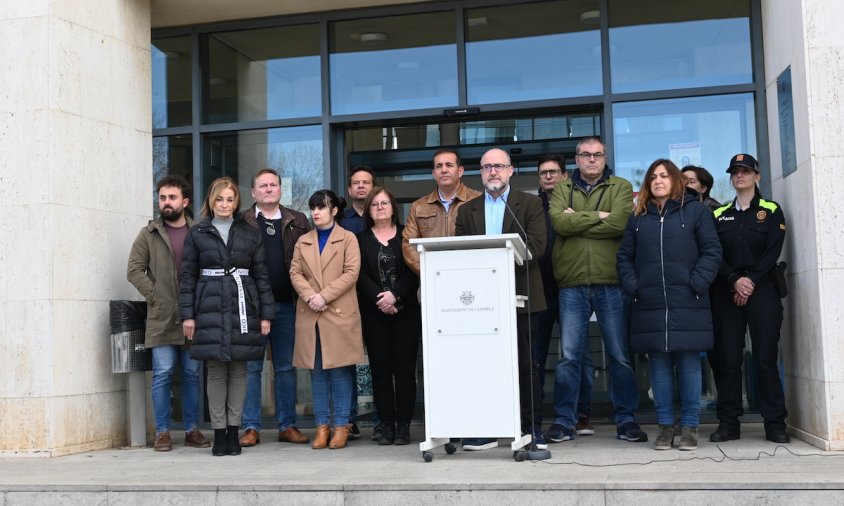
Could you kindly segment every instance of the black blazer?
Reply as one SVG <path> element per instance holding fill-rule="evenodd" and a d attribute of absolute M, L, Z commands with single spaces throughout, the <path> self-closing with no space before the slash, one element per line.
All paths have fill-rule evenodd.
<path fill-rule="evenodd" d="M 398 223 L 396 235 L 388 243 L 396 255 L 397 267 L 397 280 L 396 285 L 392 291 L 397 299 L 397 307 L 400 311 L 395 315 L 386 315 L 377 308 L 377 295 L 383 291 L 380 282 L 378 255 L 380 244 L 370 229 L 365 229 L 357 234 L 361 257 L 361 269 L 357 284 L 359 304 L 362 316 L 388 319 L 403 316 L 419 317 L 420 307 L 417 296 L 420 281 L 418 276 L 405 263 L 402 253 L 402 236 L 403 226 Z"/>
<path fill-rule="evenodd" d="M 546 304 L 538 259 L 545 253 L 547 237 L 544 215 L 540 198 L 511 188 L 508 198 L 507 204 L 513 212 L 513 216 L 505 208 L 502 230 L 503 234 L 517 233 L 522 237 L 533 257 L 529 262 L 529 294 L 528 290 L 528 272 L 524 265 L 516 267 L 516 275 L 517 295 L 529 295 L 530 312 L 546 310 Z M 486 235 L 485 224 L 485 194 L 466 203 L 459 208 L 456 224 L 456 236 L 475 235 Z M 527 238 L 513 218 L 514 214 L 520 225 L 527 233 Z M 527 307 L 518 309 L 521 314 L 527 312 Z"/>

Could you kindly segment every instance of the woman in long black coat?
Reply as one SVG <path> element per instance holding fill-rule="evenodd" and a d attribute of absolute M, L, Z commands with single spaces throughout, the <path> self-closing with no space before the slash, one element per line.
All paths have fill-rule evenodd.
<path fill-rule="evenodd" d="M 648 353 L 652 386 L 659 427 L 654 449 L 671 449 L 674 434 L 673 389 L 675 367 L 679 378 L 681 435 L 679 450 L 696 449 L 701 389 L 700 353 L 713 347 L 713 331 L 708 290 L 716 275 L 721 261 L 721 248 L 710 211 L 695 197 L 686 193 L 686 179 L 672 161 L 658 158 L 650 167 L 645 176 L 634 213 L 629 221 L 617 256 L 619 277 L 623 290 L 632 297 L 631 350 Z"/>
<path fill-rule="evenodd" d="M 261 358 L 265 351 L 261 336 L 269 333 L 271 320 L 275 314 L 275 302 L 264 261 L 264 252 L 259 231 L 245 222 L 238 212 L 240 200 L 237 186 L 231 178 L 223 177 L 212 182 L 201 212 L 206 219 L 191 228 L 185 242 L 181 266 L 181 281 L 179 303 L 185 336 L 192 341 L 190 353 L 192 359 L 205 360 L 208 373 L 207 392 L 211 421 L 215 434 L 212 455 L 239 455 L 238 433 L 246 391 L 246 361 Z"/>

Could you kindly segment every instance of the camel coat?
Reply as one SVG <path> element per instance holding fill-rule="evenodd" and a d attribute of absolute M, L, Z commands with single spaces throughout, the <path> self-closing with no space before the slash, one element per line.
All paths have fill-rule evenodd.
<path fill-rule="evenodd" d="M 364 350 L 356 287 L 361 265 L 360 250 L 355 235 L 335 224 L 320 255 L 316 229 L 300 237 L 295 246 L 290 271 L 291 282 L 299 296 L 296 307 L 296 333 L 293 357 L 293 365 L 298 368 L 313 369 L 315 361 L 316 328 L 318 324 L 321 344 L 323 369 L 328 369 L 364 363 Z M 306 301 L 314 294 L 322 294 L 329 308 L 318 313 L 311 310 Z"/>

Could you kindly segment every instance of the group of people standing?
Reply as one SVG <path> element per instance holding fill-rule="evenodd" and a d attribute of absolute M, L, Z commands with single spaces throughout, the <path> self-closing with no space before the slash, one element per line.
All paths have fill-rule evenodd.
<path fill-rule="evenodd" d="M 656 160 L 647 171 L 635 208 L 631 184 L 607 168 L 604 144 L 597 138 L 586 138 L 577 145 L 577 168 L 570 178 L 560 155 L 545 156 L 539 162 L 540 197 L 510 187 L 513 168 L 508 152 L 495 148 L 482 155 L 480 169 L 483 194 L 462 184 L 463 165 L 457 152 L 445 148 L 434 153 L 432 174 L 437 188 L 413 203 L 403 227 L 394 195 L 376 184 L 373 170 L 356 166 L 349 175 L 350 208 L 331 190 L 318 190 L 309 199 L 311 222 L 301 213 L 281 205 L 281 180 L 277 172 L 265 168 L 252 178 L 253 205 L 241 213 L 238 185 L 226 176 L 211 183 L 197 224 L 186 215 L 191 186 L 181 177 L 169 175 L 157 184 L 161 216 L 140 231 L 129 258 L 128 278 L 148 301 L 147 346 L 152 348 L 156 451 L 170 450 L 170 390 L 174 371 L 180 368 L 186 446 L 212 446 L 198 428 L 199 361 L 206 361 L 208 407 L 214 432 L 213 455 L 236 455 L 261 441 L 261 378 L 267 343 L 271 351 L 279 441 L 337 450 L 358 435 L 355 365 L 369 359 L 376 410 L 373 437 L 380 445 L 408 444 L 416 394 L 416 366 L 420 338 L 419 259 L 411 238 L 510 233 L 520 233 L 537 262 L 516 268 L 517 288 L 530 297 L 528 306 L 517 313 L 517 331 L 522 430 L 541 446 L 595 433 L 590 421 L 592 373 L 588 344 L 588 321 L 595 312 L 610 362 L 610 390 L 618 439 L 647 442 L 647 435 L 636 422 L 638 392 L 628 349 L 647 353 L 659 426 L 656 449 L 671 448 L 674 432 L 673 381 L 679 378 L 681 449 L 696 448 L 701 384 L 700 353 L 708 350 L 717 385 L 719 426 L 711 441 L 735 440 L 740 436 L 742 354 L 746 325 L 751 327 L 760 404 L 768 439 L 786 442 L 784 401 L 776 363 L 782 308 L 770 277 L 783 243 L 785 227 L 780 207 L 758 195 L 759 166 L 751 155 L 736 155 L 727 168 L 737 193 L 732 204 L 705 207 L 713 179 L 703 168 L 689 167 L 682 172 L 669 160 Z M 563 356 L 555 367 L 554 422 L 542 431 L 542 384 L 552 328 L 559 321 Z M 312 441 L 296 427 L 296 368 L 310 369 L 316 430 Z M 464 450 L 483 450 L 498 445 L 495 439 L 465 438 Z"/>

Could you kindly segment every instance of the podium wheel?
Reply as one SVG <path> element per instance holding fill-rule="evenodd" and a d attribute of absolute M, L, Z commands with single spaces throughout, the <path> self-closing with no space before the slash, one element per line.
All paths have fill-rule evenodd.
<path fill-rule="evenodd" d="M 513 457 L 516 462 L 522 462 L 526 459 L 527 453 L 523 450 L 518 450 L 513 452 Z"/>
<path fill-rule="evenodd" d="M 445 452 L 449 455 L 453 454 L 455 453 L 457 448 L 455 447 L 457 446 L 452 443 L 446 443 L 444 446 Z"/>
<path fill-rule="evenodd" d="M 421 453 L 424 461 L 429 463 L 432 462 L 433 458 L 433 453 L 429 451 L 425 451 Z"/>

